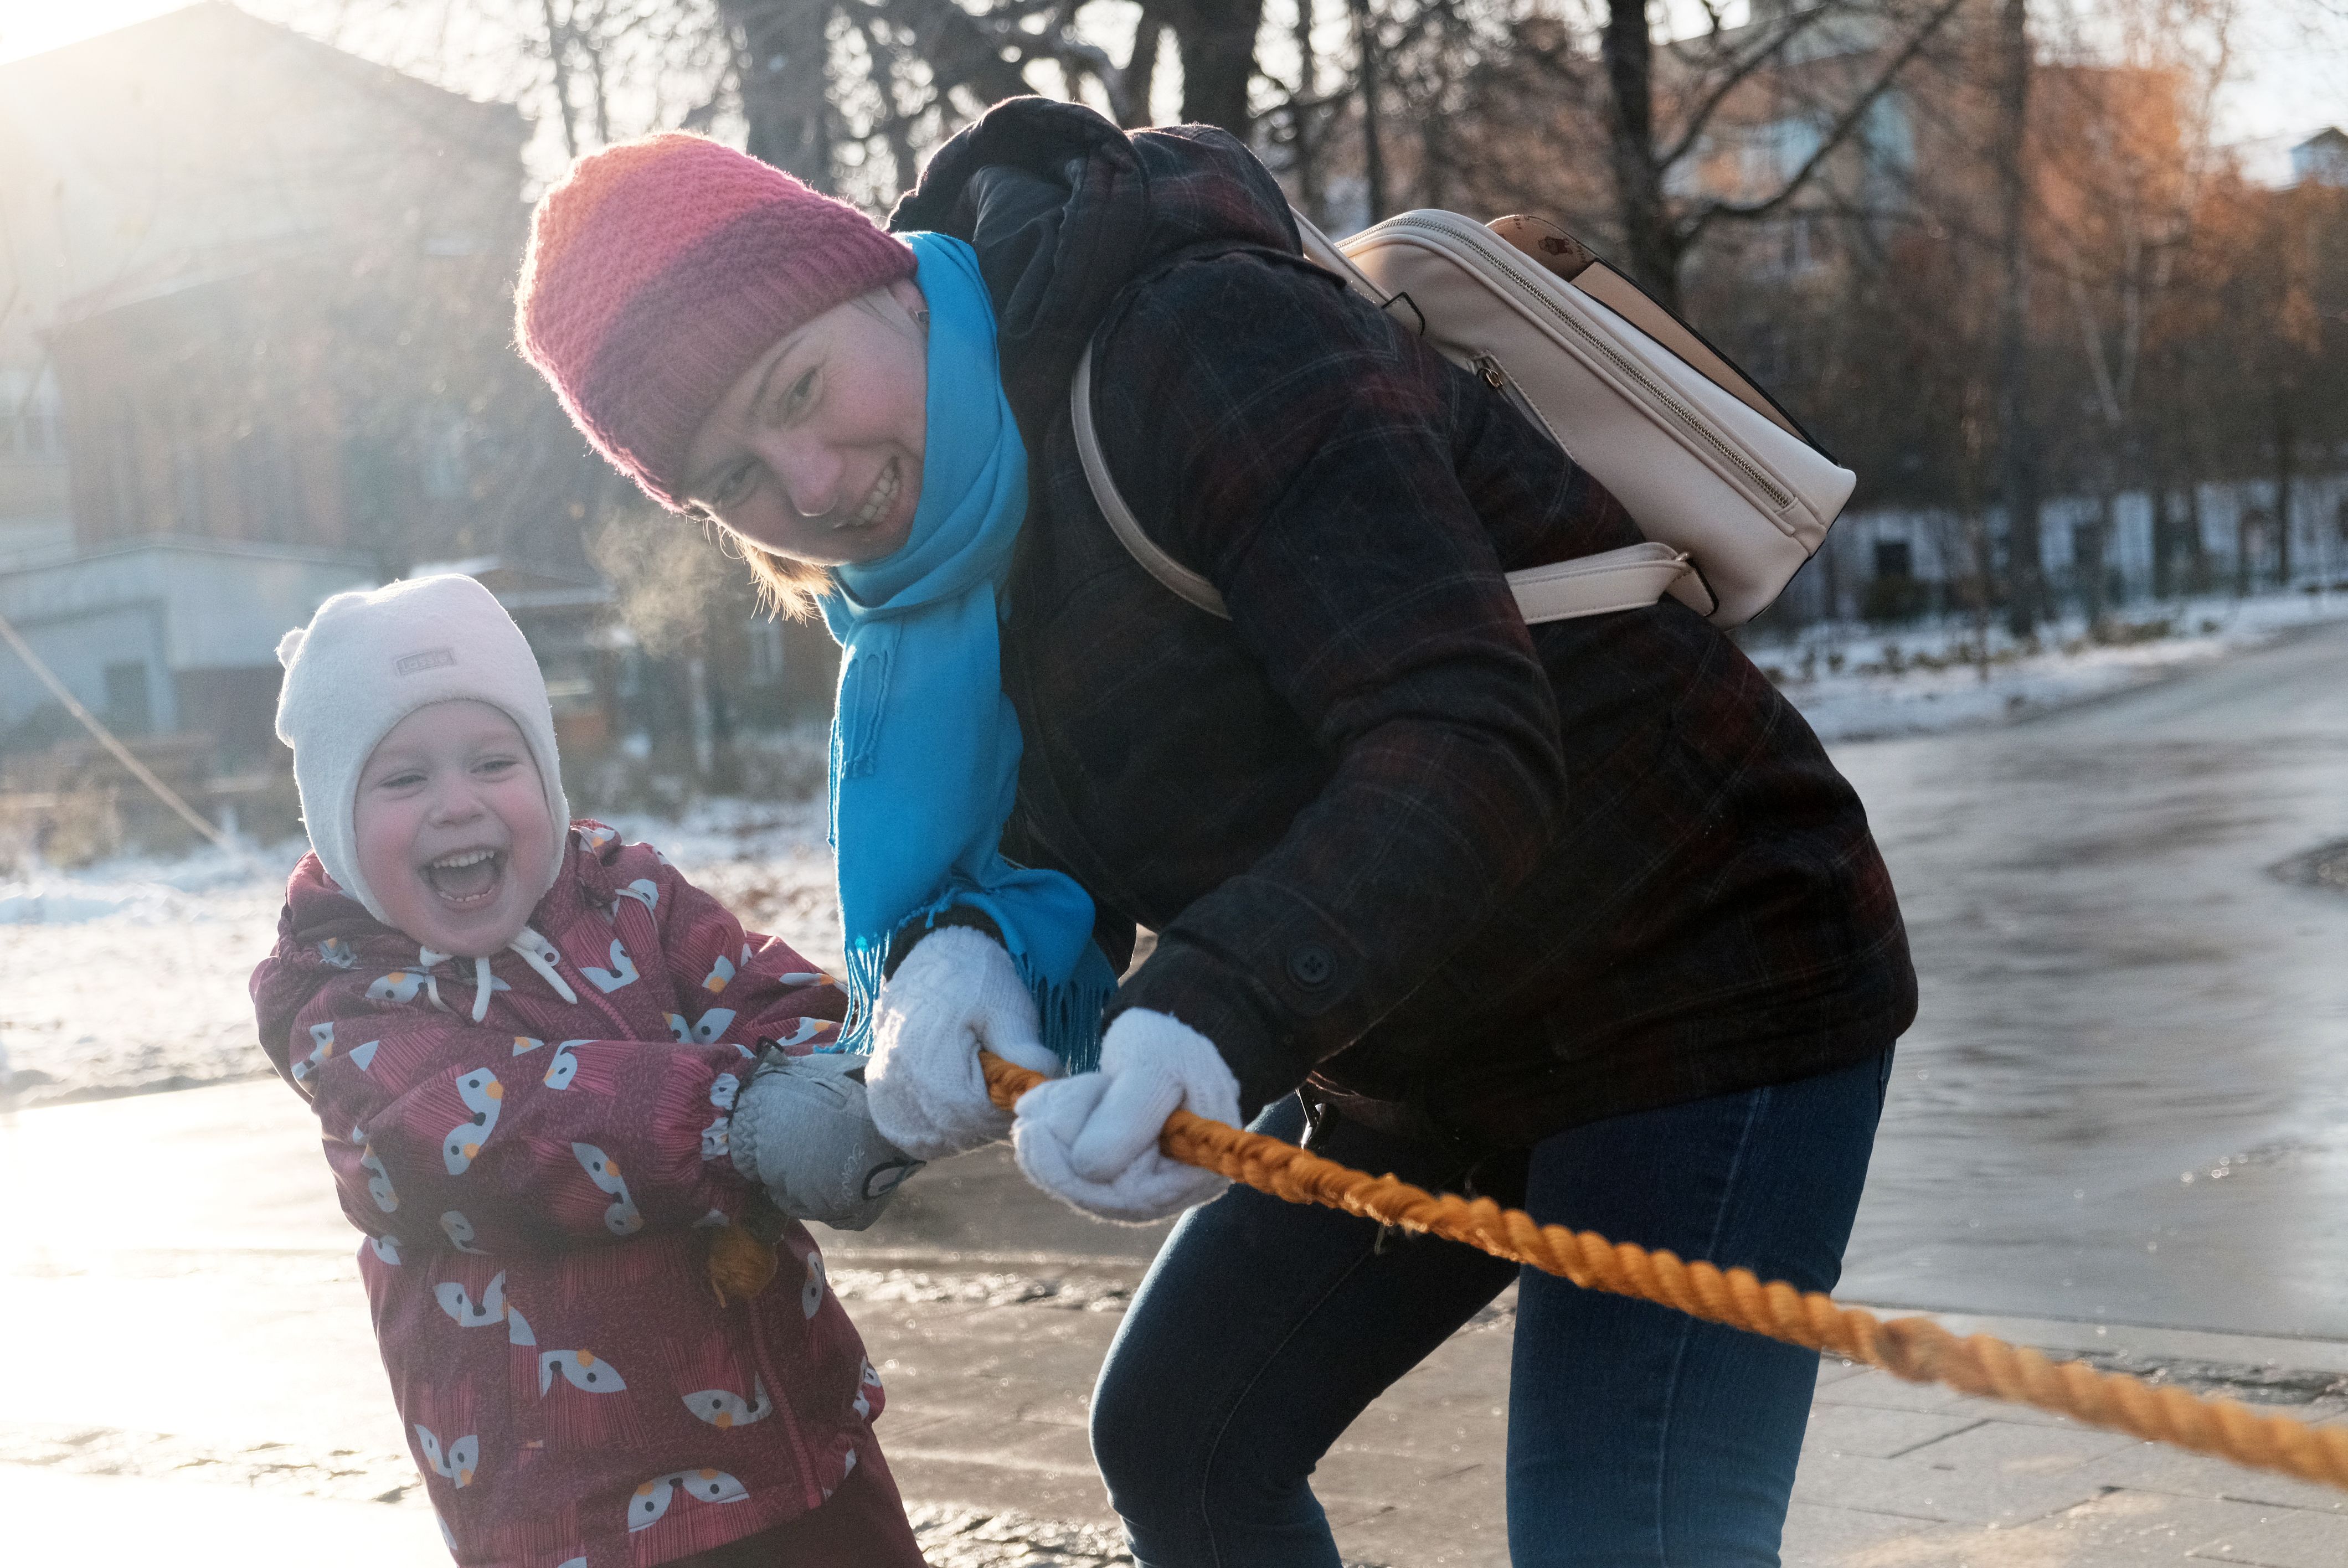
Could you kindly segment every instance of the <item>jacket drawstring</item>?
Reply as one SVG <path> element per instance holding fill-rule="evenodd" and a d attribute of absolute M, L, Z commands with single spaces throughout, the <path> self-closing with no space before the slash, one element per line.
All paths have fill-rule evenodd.
<path fill-rule="evenodd" d="M 550 939 L 525 925 L 508 948 L 520 956 L 568 1004 L 576 1005 L 581 999 L 553 966 L 561 955 Z M 487 955 L 474 958 L 476 991 L 470 1012 L 470 1020 L 477 1025 L 484 1021 L 496 985 Z M 419 952 L 425 986 L 433 1006 L 448 1011 L 438 990 L 437 965 L 450 956 L 424 949 Z"/>
<path fill-rule="evenodd" d="M 577 994 L 554 968 L 552 961 L 559 952 L 548 939 L 526 925 L 509 946 L 554 989 L 564 1002 L 575 1005 L 579 999 Z"/>
<path fill-rule="evenodd" d="M 427 948 L 419 948 L 419 958 L 427 995 L 432 1006 L 444 1012 L 449 1010 L 440 996 L 438 988 L 437 965 L 449 957 Z"/>

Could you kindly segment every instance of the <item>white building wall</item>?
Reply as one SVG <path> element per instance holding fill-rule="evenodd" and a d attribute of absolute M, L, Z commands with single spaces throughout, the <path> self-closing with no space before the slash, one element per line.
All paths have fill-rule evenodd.
<path fill-rule="evenodd" d="M 134 662 L 143 664 L 148 710 L 153 729 L 165 733 L 177 727 L 178 717 L 165 661 L 161 606 L 152 603 L 127 602 L 67 620 L 22 621 L 9 616 L 35 654 L 85 707 L 103 717 L 109 708 L 106 667 Z M 7 647 L 0 646 L 0 732 L 11 729 L 54 699 L 46 685 Z"/>
<path fill-rule="evenodd" d="M 170 676 L 190 670 L 273 668 L 275 645 L 286 630 L 306 623 L 319 604 L 336 592 L 376 585 L 376 574 L 362 561 L 324 553 L 222 543 L 166 540 L 141 544 L 0 575 L 0 610 L 83 704 L 100 713 L 108 708 L 105 667 L 138 660 L 148 664 L 149 710 L 156 731 L 168 733 L 179 723 Z M 0 729 L 11 727 L 51 697 L 13 652 L 0 647 Z"/>

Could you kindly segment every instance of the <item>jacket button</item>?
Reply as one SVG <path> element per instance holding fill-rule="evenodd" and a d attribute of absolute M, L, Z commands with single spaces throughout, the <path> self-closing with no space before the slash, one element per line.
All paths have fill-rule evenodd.
<path fill-rule="evenodd" d="M 1331 979 L 1335 967 L 1334 958 L 1326 948 L 1317 944 L 1307 944 L 1295 948 L 1289 957 L 1287 967 L 1289 974 L 1299 984 L 1307 988 L 1319 988 Z"/>

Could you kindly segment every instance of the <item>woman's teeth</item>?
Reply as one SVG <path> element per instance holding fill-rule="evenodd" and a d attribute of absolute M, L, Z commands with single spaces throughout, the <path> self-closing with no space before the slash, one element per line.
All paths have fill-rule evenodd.
<path fill-rule="evenodd" d="M 863 504 L 848 520 L 838 526 L 842 528 L 862 528 L 871 525 L 894 498 L 900 485 L 898 464 L 891 459 Z"/>

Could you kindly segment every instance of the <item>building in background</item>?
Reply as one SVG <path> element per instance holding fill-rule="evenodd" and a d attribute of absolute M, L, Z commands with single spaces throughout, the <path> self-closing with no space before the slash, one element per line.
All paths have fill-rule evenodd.
<path fill-rule="evenodd" d="M 691 658 L 641 650 L 584 542 L 642 499 L 585 448 L 553 398 L 511 348 L 510 285 L 528 231 L 521 152 L 530 128 L 513 105 L 469 100 L 214 2 L 0 67 L 0 610 L 81 702 L 143 749 L 184 753 L 191 775 L 283 765 L 272 735 L 278 638 L 333 593 L 444 566 L 479 575 L 518 618 L 544 662 L 568 753 L 582 757 L 681 723 L 676 705 L 697 706 L 692 733 L 794 717 L 810 702 L 786 682 L 779 634 L 749 624 L 748 598 Z M 85 739 L 29 670 L 0 647 L 0 771 L 24 776 L 34 753 Z"/>
<path fill-rule="evenodd" d="M 208 737 L 224 771 L 271 766 L 275 751 L 273 724 L 279 671 L 274 648 L 286 629 L 304 623 L 317 604 L 338 591 L 374 585 L 373 565 L 365 556 L 217 540 L 155 539 L 131 541 L 0 572 L 0 610 L 47 669 L 90 711 L 126 740 L 191 733 Z M 82 733 L 12 652 L 0 648 L 0 753 L 22 754 L 57 741 L 81 742 Z"/>
<path fill-rule="evenodd" d="M 366 551 L 393 574 L 418 557 L 486 546 L 580 559 L 570 505 L 595 477 L 566 440 L 532 468 L 530 441 L 561 416 L 511 353 L 508 284 L 526 232 L 520 155 L 528 127 L 513 106 L 476 102 L 347 55 L 221 4 L 204 4 L 0 67 L 0 390 L 15 390 L 19 409 L 0 446 L 0 556 L 151 537 L 208 538 Z"/>
<path fill-rule="evenodd" d="M 575 530 L 559 482 L 532 497 L 492 478 L 517 396 L 535 390 L 509 350 L 504 283 L 522 238 L 521 118 L 511 106 L 477 103 L 343 54 L 221 4 L 205 4 L 0 67 L 0 574 L 5 611 L 84 703 L 134 734 L 208 736 L 222 768 L 260 762 L 270 745 L 277 638 L 335 590 L 375 582 L 484 531 L 534 536 L 576 561 Z M 65 715 L 9 654 L 0 652 L 0 749 L 20 751 L 51 737 Z"/>
<path fill-rule="evenodd" d="M 2291 584 L 2305 591 L 2348 591 L 2348 473 L 2299 477 L 2287 497 L 2291 537 L 2285 538 L 2275 483 L 2258 479 L 2203 482 L 2158 497 L 2138 489 L 2102 497 L 2069 497 L 2050 499 L 2041 509 L 2041 569 L 2061 600 L 2121 612 L 2187 594 L 2244 594 L 2279 588 L 2287 567 Z M 1970 610 L 1977 589 L 1978 530 L 1985 530 L 1993 555 L 2003 549 L 2004 520 L 1993 506 L 1973 519 L 1943 507 L 1854 508 L 1837 522 L 1822 552 L 1794 579 L 1766 625 L 1782 627 L 1825 620 L 1859 620 L 1887 626 Z"/>
<path fill-rule="evenodd" d="M 2328 127 L 2290 149 L 2292 183 L 2314 183 L 2335 187 L 2348 187 L 2348 135 L 2336 127 Z"/>

